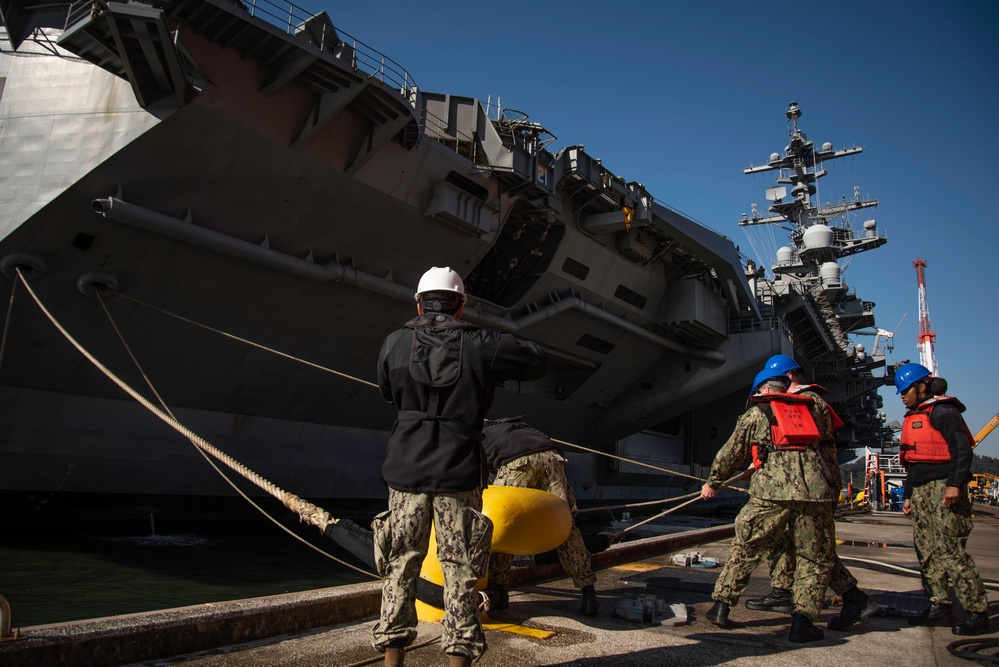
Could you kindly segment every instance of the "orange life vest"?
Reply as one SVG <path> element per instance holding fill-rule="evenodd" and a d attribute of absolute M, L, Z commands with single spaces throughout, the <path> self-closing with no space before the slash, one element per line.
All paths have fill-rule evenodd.
<path fill-rule="evenodd" d="M 925 400 L 907 413 L 905 417 L 901 436 L 900 457 L 904 463 L 943 463 L 951 460 L 950 449 L 942 434 L 930 424 L 930 415 L 937 405 L 957 402 L 956 398 L 949 396 L 939 396 Z M 974 444 L 974 437 L 962 418 L 962 424 L 970 443 Z"/>
<path fill-rule="evenodd" d="M 796 386 L 793 393 L 798 394 L 807 391 L 813 392 L 821 396 L 827 393 L 828 390 L 820 385 L 814 384 Z M 844 425 L 842 420 L 834 410 L 832 406 L 827 403 L 827 405 L 831 419 L 831 427 L 834 432 Z"/>
<path fill-rule="evenodd" d="M 757 394 L 749 398 L 750 402 L 758 404 L 770 423 L 772 448 L 777 451 L 805 451 L 809 444 L 817 440 L 820 434 L 811 411 L 814 402 L 811 397 L 782 393 Z M 759 443 L 753 443 L 752 448 L 753 466 L 758 468 L 762 465 L 765 452 Z"/>

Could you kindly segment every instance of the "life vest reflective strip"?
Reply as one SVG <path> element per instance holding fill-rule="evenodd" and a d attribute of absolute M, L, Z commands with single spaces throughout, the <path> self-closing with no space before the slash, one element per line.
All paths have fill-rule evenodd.
<path fill-rule="evenodd" d="M 901 435 L 900 458 L 905 463 L 943 463 L 951 461 L 950 447 L 941 433 L 931 425 L 930 415 L 935 407 L 942 404 L 955 403 L 956 399 L 950 396 L 939 396 L 928 399 L 906 414 Z M 970 442 L 974 444 L 974 437 L 962 418 L 962 424 Z"/>
<path fill-rule="evenodd" d="M 753 395 L 749 402 L 760 404 L 761 409 L 767 417 L 771 428 L 771 444 L 773 449 L 779 451 L 803 451 L 819 438 L 819 430 L 811 411 L 815 401 L 810 397 L 781 393 Z M 753 464 L 756 469 L 762 465 L 765 452 L 759 443 L 754 443 L 752 446 Z"/>

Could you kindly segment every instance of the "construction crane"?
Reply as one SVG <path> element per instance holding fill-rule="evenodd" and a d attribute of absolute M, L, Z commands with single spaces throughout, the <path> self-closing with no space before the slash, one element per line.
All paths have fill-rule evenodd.
<path fill-rule="evenodd" d="M 893 337 L 907 314 L 904 314 L 893 332 L 876 327 L 874 331 L 853 331 L 847 332 L 853 335 L 875 336 L 872 355 L 877 356 L 883 353 L 893 351 L 894 347 Z M 885 342 L 885 347 L 882 351 L 880 347 L 880 342 L 883 338 Z"/>
<path fill-rule="evenodd" d="M 920 363 L 929 370 L 932 375 L 937 375 L 938 370 L 935 356 L 934 345 L 936 336 L 930 325 L 929 313 L 926 290 L 924 270 L 928 263 L 918 257 L 913 266 L 917 272 L 918 288 L 919 332 L 917 345 L 920 355 Z"/>
<path fill-rule="evenodd" d="M 990 434 L 999 424 L 999 412 L 996 415 L 992 417 L 990 421 L 977 432 L 974 437 L 974 441 L 972 448 L 976 446 Z"/>

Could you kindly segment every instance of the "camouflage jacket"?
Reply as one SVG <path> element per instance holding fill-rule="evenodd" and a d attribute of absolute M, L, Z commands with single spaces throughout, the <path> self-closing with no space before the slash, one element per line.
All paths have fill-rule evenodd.
<path fill-rule="evenodd" d="M 812 412 L 818 426 L 821 439 L 819 446 L 819 450 L 823 457 L 827 459 L 827 465 L 833 473 L 832 480 L 836 489 L 840 489 L 842 485 L 842 474 L 840 469 L 836 447 L 836 435 L 832 427 L 832 419 L 828 403 L 816 392 L 807 390 L 800 392 L 800 395 L 809 397 L 813 399 L 813 407 Z"/>
<path fill-rule="evenodd" d="M 753 405 L 738 420 L 732 435 L 715 456 L 707 482 L 711 487 L 716 489 L 729 478 L 750 458 L 753 444 L 758 444 L 766 454 L 763 465 L 752 475 L 749 492 L 752 497 L 769 500 L 791 500 L 813 502 L 830 502 L 838 499 L 840 471 L 828 455 L 824 455 L 817 441 L 803 451 L 773 451 L 770 424 L 766 416 L 760 408 Z"/>

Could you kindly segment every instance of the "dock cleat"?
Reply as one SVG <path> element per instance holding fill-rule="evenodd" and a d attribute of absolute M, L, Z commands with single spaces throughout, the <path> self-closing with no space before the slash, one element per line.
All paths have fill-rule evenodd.
<path fill-rule="evenodd" d="M 747 599 L 745 603 L 745 608 L 753 610 L 787 613 L 793 612 L 792 594 L 790 590 L 779 588 L 773 588 L 766 596 Z"/>
<path fill-rule="evenodd" d="M 952 610 L 950 604 L 933 603 L 919 615 L 908 619 L 909 625 L 916 626 L 947 626 L 952 624 Z"/>
<path fill-rule="evenodd" d="M 707 613 L 705 617 L 708 621 L 719 627 L 726 628 L 729 624 L 728 617 L 730 609 L 730 604 L 721 601 L 717 601 Z"/>
<path fill-rule="evenodd" d="M 961 623 L 955 624 L 952 628 L 952 634 L 959 635 L 979 635 L 991 632 L 990 618 L 987 612 L 970 612 Z"/>

